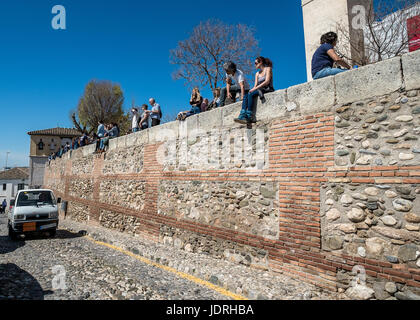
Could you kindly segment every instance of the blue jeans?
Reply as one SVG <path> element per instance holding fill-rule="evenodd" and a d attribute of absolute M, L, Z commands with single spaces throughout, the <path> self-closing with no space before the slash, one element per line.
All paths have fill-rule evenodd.
<path fill-rule="evenodd" d="M 323 78 L 330 76 L 333 76 L 343 72 L 348 71 L 347 69 L 343 69 L 327 67 L 317 72 L 313 78 L 315 80 Z"/>
<path fill-rule="evenodd" d="M 186 116 L 187 114 L 187 117 L 197 114 L 201 113 L 201 108 L 199 107 L 195 107 L 197 106 L 193 107 L 192 108 L 189 112 L 187 112 Z"/>
<path fill-rule="evenodd" d="M 132 131 L 134 133 L 138 132 L 139 130 L 139 128 L 133 128 Z"/>
<path fill-rule="evenodd" d="M 246 93 L 243 99 L 242 104 L 242 110 L 243 112 L 247 112 L 250 116 L 253 111 L 253 106 L 255 98 L 257 98 L 259 94 L 258 90 L 255 91 Z"/>

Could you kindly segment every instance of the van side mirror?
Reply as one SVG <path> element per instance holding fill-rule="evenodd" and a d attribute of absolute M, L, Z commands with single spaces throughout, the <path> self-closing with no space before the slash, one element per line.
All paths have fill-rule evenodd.
<path fill-rule="evenodd" d="M 62 202 L 62 199 L 60 198 L 58 198 L 57 201 L 58 204 Z"/>
<path fill-rule="evenodd" d="M 10 200 L 10 206 L 13 207 L 15 206 L 15 200 Z"/>

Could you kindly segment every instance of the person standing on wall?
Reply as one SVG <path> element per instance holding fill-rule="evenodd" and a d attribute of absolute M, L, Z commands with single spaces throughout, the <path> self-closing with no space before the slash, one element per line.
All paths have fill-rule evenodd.
<path fill-rule="evenodd" d="M 132 108 L 131 112 L 133 117 L 132 120 L 132 132 L 134 133 L 139 131 L 139 126 L 140 116 L 139 112 L 137 108 Z"/>
<path fill-rule="evenodd" d="M 241 101 L 244 97 L 249 91 L 250 87 L 242 71 L 237 68 L 236 64 L 232 62 L 227 62 L 229 63 L 225 63 L 223 67 L 226 73 L 226 80 L 227 86 L 221 90 L 220 101 L 220 107 L 224 107 L 226 98 L 233 99 L 239 91 L 241 94 Z"/>
<path fill-rule="evenodd" d="M 337 44 L 338 39 L 338 35 L 333 32 L 329 32 L 321 36 L 321 45 L 315 52 L 313 56 L 312 63 L 312 75 L 314 80 L 315 80 L 338 74 L 347 71 L 347 69 L 351 69 L 351 66 L 348 64 L 338 56 L 334 48 Z M 333 68 L 334 62 L 338 65 L 343 67 L 346 69 Z"/>
<path fill-rule="evenodd" d="M 150 127 L 149 122 L 150 114 L 146 111 L 148 111 L 148 105 L 146 104 L 145 103 L 142 107 L 142 112 L 143 110 L 139 124 L 140 130 L 145 130 L 149 128 Z"/>
<path fill-rule="evenodd" d="M 152 107 L 152 109 L 144 112 L 146 112 L 149 113 L 150 117 L 152 120 L 152 127 L 154 127 L 160 125 L 161 120 L 162 116 L 162 113 L 160 105 L 157 103 L 156 102 L 154 98 L 149 99 L 149 103 Z"/>

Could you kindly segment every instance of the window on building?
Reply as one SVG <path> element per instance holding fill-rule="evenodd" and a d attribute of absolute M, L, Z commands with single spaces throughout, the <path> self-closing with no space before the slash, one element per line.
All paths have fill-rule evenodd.
<path fill-rule="evenodd" d="M 24 190 L 25 186 L 24 184 L 18 184 L 18 191 L 23 190 Z"/>
<path fill-rule="evenodd" d="M 42 138 L 38 144 L 38 150 L 44 150 L 44 145 L 45 145 L 42 140 Z"/>
<path fill-rule="evenodd" d="M 7 185 L 5 184 L 3 184 L 3 191 L 6 191 Z"/>

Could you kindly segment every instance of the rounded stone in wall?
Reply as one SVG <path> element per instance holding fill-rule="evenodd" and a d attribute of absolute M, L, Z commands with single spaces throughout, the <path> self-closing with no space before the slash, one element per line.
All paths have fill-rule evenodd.
<path fill-rule="evenodd" d="M 405 263 L 411 261 L 416 261 L 416 260 L 418 257 L 419 249 L 420 251 L 419 247 L 413 244 L 408 244 L 401 247 L 398 252 L 398 257 L 401 261 Z"/>
<path fill-rule="evenodd" d="M 326 213 L 326 217 L 328 221 L 334 221 L 338 220 L 341 216 L 341 213 L 336 209 L 334 208 L 330 210 Z"/>
<path fill-rule="evenodd" d="M 397 224 L 397 220 L 394 217 L 390 216 L 386 216 L 381 218 L 382 222 L 387 226 L 391 226 L 391 227 L 396 225 Z"/>
<path fill-rule="evenodd" d="M 420 214 L 414 213 L 415 212 L 410 212 L 408 213 L 407 213 L 404 217 L 407 222 L 414 223 L 420 223 Z"/>
<path fill-rule="evenodd" d="M 370 188 L 366 188 L 364 191 L 367 195 L 372 196 L 377 196 L 379 194 L 379 190 L 377 188 L 373 187 L 368 187 Z"/>
<path fill-rule="evenodd" d="M 380 238 L 374 237 L 375 238 L 370 238 L 366 240 L 366 249 L 368 254 L 374 256 L 380 256 L 383 254 L 384 250 L 384 246 L 386 245 L 386 241 Z"/>
<path fill-rule="evenodd" d="M 398 211 L 404 212 L 408 212 L 413 208 L 413 204 L 411 201 L 399 198 L 399 199 L 394 200 L 393 203 L 394 208 Z"/>
<path fill-rule="evenodd" d="M 352 208 L 351 211 L 348 212 L 347 216 L 351 222 L 357 223 L 361 222 L 365 220 L 366 216 L 365 212 L 362 209 L 358 208 Z"/>
<path fill-rule="evenodd" d="M 327 236 L 325 240 L 326 244 L 330 249 L 335 250 L 339 250 L 343 248 L 344 240 L 341 236 L 335 235 L 330 235 L 332 236 Z"/>

